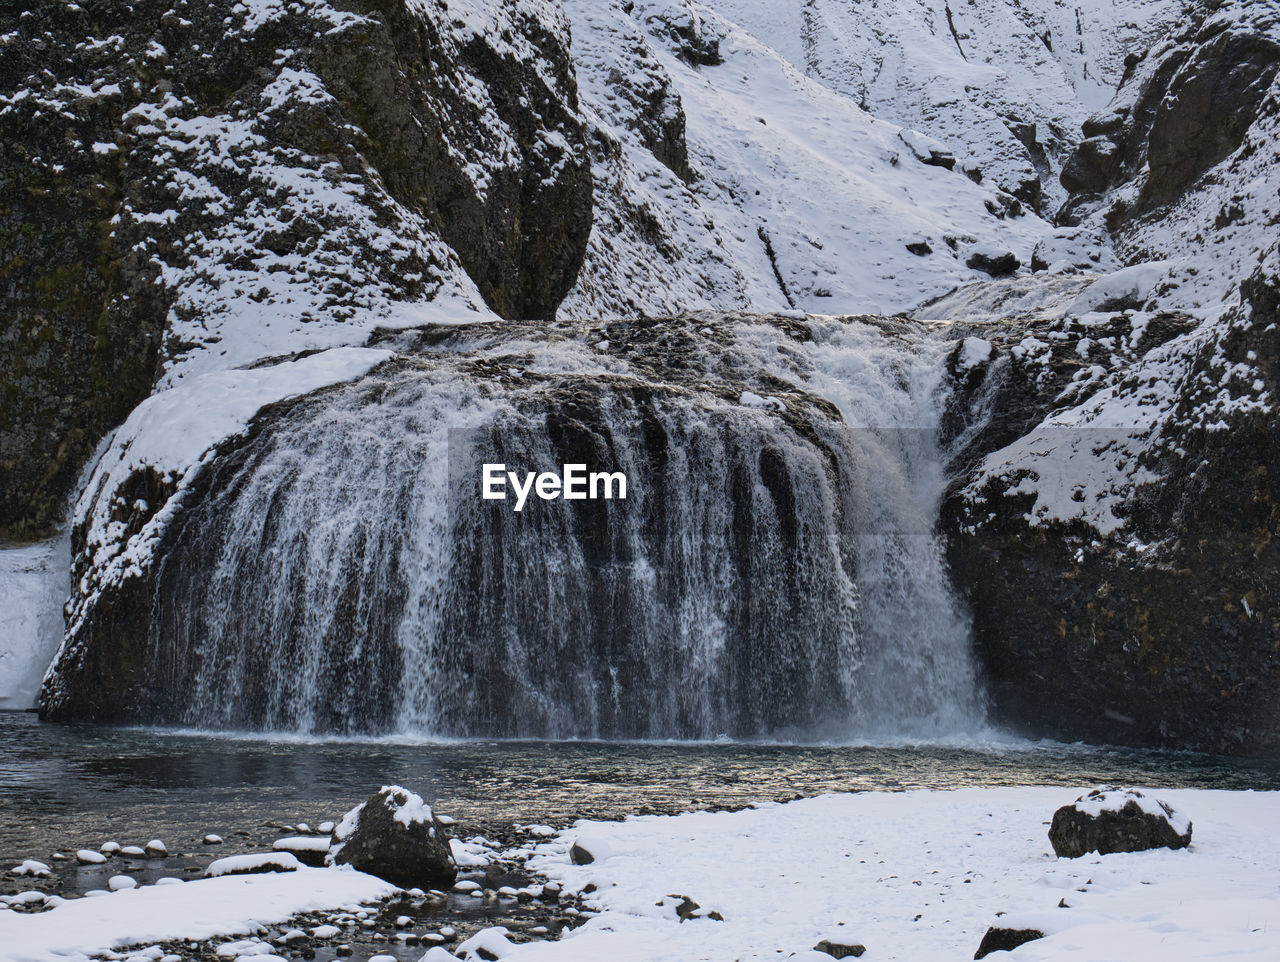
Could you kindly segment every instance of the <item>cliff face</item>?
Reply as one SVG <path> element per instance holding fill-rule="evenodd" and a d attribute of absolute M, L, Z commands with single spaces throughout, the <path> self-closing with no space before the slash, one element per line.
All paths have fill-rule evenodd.
<path fill-rule="evenodd" d="M 1040 735 L 1243 754 L 1272 754 L 1280 743 L 1280 615 L 1277 611 L 1280 432 L 1276 415 L 1280 264 L 1275 238 L 1280 8 L 1270 3 L 1204 5 L 1184 30 L 1134 63 L 1114 103 L 1086 123 L 1087 138 L 1062 174 L 1073 193 L 1060 215 L 1068 222 L 1113 233 L 1119 254 L 1133 266 L 1077 301 L 1074 333 L 1063 322 L 1041 321 L 1034 342 L 1006 343 L 1005 372 L 965 382 L 969 402 L 1028 409 L 1033 426 L 1015 441 L 992 434 L 977 439 L 977 465 L 946 506 L 953 573 L 972 603 L 976 644 L 988 672 L 997 715 Z M 1136 345 L 1160 336 L 1136 357 L 1097 356 L 1100 344 Z M 1042 358 L 1048 377 L 1018 376 L 1032 357 Z"/>
<path fill-rule="evenodd" d="M 533 1 L 455 10 L 433 2 L 267 3 L 49 2 L 0 14 L 0 272 L 6 287 L 6 335 L 0 341 L 0 534 L 38 536 L 56 524 L 73 477 L 100 437 L 150 392 L 158 379 L 292 351 L 362 340 L 372 325 L 409 306 L 430 301 L 503 317 L 550 318 L 575 279 L 590 229 L 592 185 L 584 154 L 567 23 L 556 6 Z"/>

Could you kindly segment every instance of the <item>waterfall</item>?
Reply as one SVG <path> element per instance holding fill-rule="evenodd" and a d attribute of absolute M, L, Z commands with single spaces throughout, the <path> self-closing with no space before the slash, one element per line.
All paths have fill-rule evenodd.
<path fill-rule="evenodd" d="M 276 410 L 241 445 L 210 463 L 158 566 L 148 662 L 157 696 L 151 721 L 228 729 L 354 733 L 408 732 L 442 736 L 644 738 L 934 736 L 975 728 L 982 714 L 964 614 L 952 596 L 933 524 L 945 482 L 934 429 L 943 345 L 911 331 L 838 320 L 755 324 L 705 317 L 602 328 L 583 325 L 401 338 L 399 358 L 362 379 Z M 483 463 L 501 463 L 520 474 L 580 463 L 629 478 L 626 500 L 528 501 L 523 510 L 479 496 Z"/>

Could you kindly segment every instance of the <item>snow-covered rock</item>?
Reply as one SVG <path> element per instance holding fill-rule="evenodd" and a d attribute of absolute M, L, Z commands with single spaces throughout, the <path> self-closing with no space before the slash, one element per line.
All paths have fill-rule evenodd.
<path fill-rule="evenodd" d="M 285 852 L 273 853 L 249 854 L 230 856 L 215 860 L 208 865 L 204 873 L 207 878 L 215 878 L 226 876 L 292 872 L 302 868 L 302 863 L 292 854 Z"/>
<path fill-rule="evenodd" d="M 1175 849 L 1185 848 L 1191 843 L 1192 822 L 1166 803 L 1134 789 L 1099 788 L 1079 797 L 1073 804 L 1060 807 L 1055 813 L 1049 831 L 1049 838 L 1058 857 L 1077 858 L 1092 852 L 1103 854 L 1140 851 L 1161 847 Z"/>
<path fill-rule="evenodd" d="M 365 802 L 348 812 L 333 831 L 332 863 L 339 865 L 347 865 L 403 886 L 423 886 L 428 888 L 452 885 L 457 875 L 457 866 L 450 851 L 448 831 L 435 820 L 432 810 L 418 795 L 399 786 L 384 786 Z"/>
<path fill-rule="evenodd" d="M 282 838 L 275 840 L 272 846 L 273 850 L 290 853 L 306 866 L 317 867 L 324 865 L 328 854 L 331 842 L 328 837 L 308 836 Z"/>

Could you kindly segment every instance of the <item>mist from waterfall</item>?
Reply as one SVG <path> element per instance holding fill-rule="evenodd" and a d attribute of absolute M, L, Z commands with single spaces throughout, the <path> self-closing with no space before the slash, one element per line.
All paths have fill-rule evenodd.
<path fill-rule="evenodd" d="M 944 342 L 857 322 L 811 319 L 803 331 L 775 325 L 686 321 L 687 329 L 597 342 L 594 330 L 502 341 L 468 334 L 414 349 L 361 380 L 291 406 L 212 466 L 159 568 L 149 660 L 159 692 L 154 721 L 220 729 L 540 738 L 934 738 L 975 730 L 984 716 L 964 612 L 952 594 L 934 524 L 946 480 L 935 431 Z M 487 461 L 525 472 L 575 463 L 628 475 L 626 501 L 530 501 L 522 512 L 479 497 L 480 465 Z"/>

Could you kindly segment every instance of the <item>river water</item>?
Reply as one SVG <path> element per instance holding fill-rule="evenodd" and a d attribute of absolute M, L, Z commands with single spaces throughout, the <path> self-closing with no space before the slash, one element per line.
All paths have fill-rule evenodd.
<path fill-rule="evenodd" d="M 41 723 L 32 714 L 0 712 L 0 859 L 49 858 L 52 852 L 97 846 L 106 839 L 137 845 L 159 836 L 175 851 L 194 852 L 203 834 L 243 831 L 266 838 L 283 833 L 270 824 L 335 819 L 385 783 L 402 783 L 460 821 L 462 829 L 499 836 L 515 822 L 563 826 L 578 817 L 619 817 L 627 814 L 735 806 L 838 791 L 949 788 L 974 785 L 1062 784 L 1064 804 L 1082 787 L 1106 782 L 1165 787 L 1280 789 L 1280 761 L 1254 761 L 1189 754 L 1033 743 L 998 737 L 966 745 L 837 746 L 723 743 L 700 744 L 464 741 L 452 743 L 411 743 L 370 740 L 288 741 Z"/>

